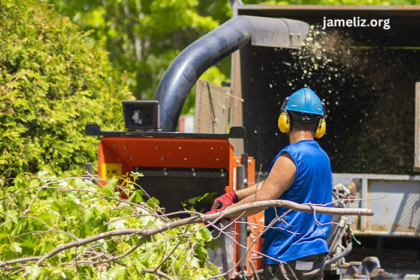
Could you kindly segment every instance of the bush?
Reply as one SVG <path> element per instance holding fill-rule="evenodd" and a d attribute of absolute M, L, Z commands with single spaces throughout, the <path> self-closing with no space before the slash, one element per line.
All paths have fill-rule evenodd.
<path fill-rule="evenodd" d="M 124 84 L 126 77 L 118 73 L 112 68 L 102 45 L 90 39 L 89 34 L 83 32 L 67 18 L 60 18 L 48 5 L 32 0 L 0 0 L 0 156 L 0 185 L 4 184 L 4 179 L 25 172 L 35 173 L 40 170 L 47 169 L 56 174 L 64 174 L 70 170 L 74 173 L 82 173 L 86 162 L 96 161 L 98 138 L 85 136 L 84 131 L 85 125 L 90 122 L 96 122 L 106 129 L 121 129 L 123 124 L 121 100 L 133 98 Z"/>

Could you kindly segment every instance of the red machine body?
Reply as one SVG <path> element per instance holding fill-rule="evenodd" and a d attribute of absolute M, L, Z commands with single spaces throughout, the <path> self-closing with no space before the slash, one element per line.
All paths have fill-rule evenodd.
<path fill-rule="evenodd" d="M 98 174 L 103 179 L 110 179 L 114 176 L 119 177 L 136 171 L 144 174 L 144 185 L 140 182 L 141 187 L 161 201 L 161 206 L 167 208 L 167 212 L 182 210 L 182 202 L 198 194 L 202 195 L 210 191 L 215 192 L 219 195 L 238 188 L 238 180 L 246 179 L 246 186 L 252 186 L 255 182 L 255 163 L 252 157 L 247 158 L 247 178 L 237 178 L 238 174 L 237 169 L 243 163 L 241 157 L 235 157 L 228 133 L 219 137 L 213 134 L 211 138 L 206 138 L 204 134 L 170 133 L 156 133 L 102 132 L 97 126 L 94 132 L 89 134 L 103 136 L 98 148 Z M 252 249 L 247 252 L 246 261 L 246 270 L 250 275 L 253 270 L 261 270 L 261 259 L 252 260 L 262 248 L 262 241 L 261 234 L 264 224 L 263 213 L 248 218 L 247 229 L 247 247 Z M 233 264 L 238 263 L 241 258 L 240 247 L 239 222 L 235 222 L 232 227 L 236 233 L 234 237 L 233 248 L 228 249 L 233 253 Z M 230 279 L 234 279 L 239 270 L 244 269 L 239 267 L 233 271 Z M 205 206 L 206 211 L 210 210 L 212 204 L 208 202 Z"/>

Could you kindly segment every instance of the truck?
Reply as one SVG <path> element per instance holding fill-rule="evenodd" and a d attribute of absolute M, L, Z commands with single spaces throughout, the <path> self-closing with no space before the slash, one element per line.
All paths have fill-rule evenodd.
<path fill-rule="evenodd" d="M 420 279 L 420 175 L 420 132 L 419 127 L 420 85 L 417 81 L 420 73 L 420 29 L 414 27 L 420 25 L 420 6 L 372 6 L 242 5 L 234 4 L 232 19 L 190 45 L 173 62 L 160 82 L 153 100 L 122 102 L 127 131 L 117 132 L 103 131 L 95 124 L 86 125 L 86 134 L 102 136 L 98 154 L 98 174 L 105 179 L 131 172 L 140 172 L 145 175 L 137 182 L 152 196 L 157 197 L 167 212 L 178 211 L 184 201 L 209 193 L 220 195 L 228 191 L 242 188 L 264 179 L 273 156 L 287 144 L 288 138 L 277 130 L 277 120 L 283 99 L 301 87 L 309 87 L 315 90 L 325 103 L 327 111 L 327 134 L 318 140 L 330 157 L 333 171 L 333 182 L 336 198 L 346 197 L 345 202 L 337 202 L 336 207 L 359 207 L 373 209 L 375 216 L 354 218 L 337 215 L 329 241 L 331 252 L 327 258 L 325 270 L 326 279 Z M 239 235 L 219 240 L 218 246 L 212 253 L 212 258 L 226 274 L 226 279 L 261 279 L 262 267 L 260 232 L 262 232 L 263 213 L 242 220 L 232 228 Z M 196 131 L 184 133 L 176 132 L 183 103 L 196 84 Z M 231 81 L 223 86 L 213 85 L 198 79 L 202 73 L 223 59 L 231 59 Z M 209 204 L 202 202 L 197 208 L 209 209 Z M 243 250 L 252 244 L 252 251 Z"/>

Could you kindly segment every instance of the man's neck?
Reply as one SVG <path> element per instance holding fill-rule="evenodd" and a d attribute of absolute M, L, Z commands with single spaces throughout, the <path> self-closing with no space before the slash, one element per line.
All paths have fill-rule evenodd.
<path fill-rule="evenodd" d="M 301 130 L 297 131 L 292 130 L 289 134 L 289 138 L 290 144 L 293 144 L 303 140 L 314 140 L 314 135 L 313 133 L 309 131 L 305 131 Z"/>

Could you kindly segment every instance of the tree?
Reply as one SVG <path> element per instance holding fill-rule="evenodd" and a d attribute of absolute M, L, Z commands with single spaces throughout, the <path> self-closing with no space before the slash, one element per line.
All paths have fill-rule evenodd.
<path fill-rule="evenodd" d="M 101 43 L 93 40 L 84 32 L 67 18 L 61 18 L 45 4 L 32 0 L 0 0 L 0 150 L 0 186 L 8 178 L 13 177 L 22 172 L 36 172 L 42 169 L 47 169 L 59 174 L 69 171 L 78 174 L 82 174 L 86 163 L 96 161 L 98 139 L 84 135 L 84 127 L 89 122 L 97 122 L 110 129 L 122 128 L 121 100 L 132 98 L 126 85 L 126 76 L 120 74 L 110 66 L 106 52 Z"/>
<path fill-rule="evenodd" d="M 98 41 L 104 41 L 109 52 L 110 59 L 114 66 L 131 74 L 130 79 L 130 88 L 138 99 L 151 99 L 162 76 L 171 63 L 181 51 L 195 40 L 216 28 L 230 17 L 231 12 L 227 1 L 202 1 L 194 0 L 182 1 L 164 0 L 160 1 L 142 0 L 108 1 L 91 1 L 49 0 L 60 14 L 68 16 L 85 30 L 92 30 L 92 38 Z M 229 61 L 225 61 L 221 69 L 215 68 L 205 77 L 211 82 L 215 79 L 224 79 L 229 72 Z"/>
<path fill-rule="evenodd" d="M 226 233 L 215 222 L 227 215 L 254 208 L 280 206 L 299 211 L 348 215 L 372 215 L 371 210 L 323 207 L 315 205 L 302 205 L 288 201 L 277 200 L 256 202 L 230 208 L 220 213 L 206 215 L 198 212 L 184 211 L 191 216 L 181 219 L 173 218 L 173 214 L 164 214 L 157 204 L 156 199 L 150 198 L 136 185 L 131 181 L 142 174 L 133 173 L 119 184 L 116 178 L 106 182 L 106 186 L 102 187 L 104 182 L 95 177 L 56 178 L 43 172 L 36 177 L 21 175 L 14 180 L 14 185 L 0 190 L 0 274 L 2 278 L 21 279 L 27 276 L 31 279 L 147 279 L 163 278 L 168 279 L 205 279 L 222 276 L 216 267 L 208 262 L 207 249 L 211 244 L 212 237 L 207 227 L 211 225 L 222 234 Z M 121 193 L 129 195 L 128 199 L 121 199 Z"/>

